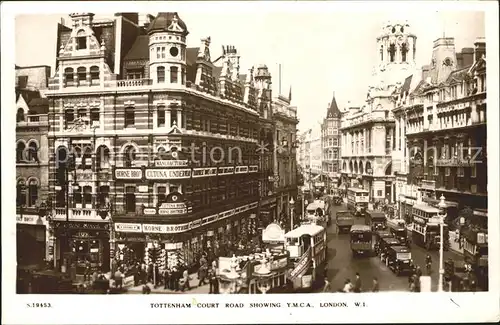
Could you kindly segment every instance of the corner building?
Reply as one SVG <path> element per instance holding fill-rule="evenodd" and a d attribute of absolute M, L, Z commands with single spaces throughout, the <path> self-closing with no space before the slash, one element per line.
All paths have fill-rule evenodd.
<path fill-rule="evenodd" d="M 396 152 L 396 132 L 394 116 L 392 110 L 394 106 L 393 92 L 401 86 L 401 82 L 415 70 L 416 41 L 417 37 L 413 34 L 409 25 L 406 21 L 395 21 L 384 24 L 377 40 L 376 54 L 378 58 L 378 63 L 373 72 L 373 79 L 369 87 L 364 107 L 349 107 L 342 115 L 342 165 L 343 183 L 349 186 L 360 186 L 369 191 L 370 201 L 389 202 L 395 202 L 395 193 L 396 193 L 394 172 L 398 171 L 400 158 Z"/>
<path fill-rule="evenodd" d="M 110 269 L 114 257 L 125 260 L 148 260 L 153 249 L 161 268 L 178 263 L 194 264 L 203 250 L 218 251 L 220 242 L 229 241 L 236 242 L 246 235 L 250 220 L 255 216 L 259 198 L 259 159 L 256 149 L 259 131 L 259 118 L 271 115 L 270 83 L 254 78 L 252 68 L 247 75 L 239 75 L 239 54 L 234 46 L 225 46 L 221 56 L 212 62 L 210 50 L 210 37 L 201 40 L 200 48 L 186 48 L 187 26 L 176 13 L 160 13 L 154 18 L 148 15 L 145 25 L 139 26 L 138 14 L 117 14 L 111 22 L 93 22 L 93 14 L 71 14 L 73 28 L 60 27 L 58 33 L 59 50 L 56 71 L 49 84 L 49 113 L 50 190 L 55 198 L 55 216 L 52 225 L 55 235 L 55 265 L 60 266 L 76 265 L 76 273 L 83 272 L 84 261 L 89 260 L 94 268 Z M 75 153 L 75 165 L 67 163 L 65 152 Z"/>
<path fill-rule="evenodd" d="M 322 168 L 322 173 L 325 177 L 322 181 L 326 181 L 326 193 L 330 194 L 333 189 L 338 187 L 340 178 L 341 156 L 341 138 L 339 130 L 341 118 L 341 113 L 336 103 L 335 94 L 333 94 L 332 102 L 328 104 L 326 119 L 325 117 L 321 125 L 322 139 L 321 141 L 323 153 Z"/>

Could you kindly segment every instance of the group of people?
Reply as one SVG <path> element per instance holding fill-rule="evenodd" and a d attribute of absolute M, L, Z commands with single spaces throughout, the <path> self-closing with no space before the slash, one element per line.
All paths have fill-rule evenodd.
<path fill-rule="evenodd" d="M 350 279 L 346 279 L 344 283 L 344 287 L 338 290 L 338 292 L 350 293 L 352 292 L 357 293 L 361 293 L 362 291 L 362 283 L 361 278 L 359 273 L 356 273 L 355 278 L 354 284 L 352 283 Z M 379 292 L 379 283 L 377 277 L 373 277 L 372 281 L 371 292 Z M 331 286 L 329 281 L 328 280 L 325 271 L 324 281 L 325 279 L 325 285 L 323 289 L 323 292 L 328 292 L 331 290 Z"/>

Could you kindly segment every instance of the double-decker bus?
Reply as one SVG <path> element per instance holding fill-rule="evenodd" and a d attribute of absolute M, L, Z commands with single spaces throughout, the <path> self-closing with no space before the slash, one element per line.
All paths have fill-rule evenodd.
<path fill-rule="evenodd" d="M 310 290 L 323 284 L 324 282 L 324 275 L 326 263 L 326 232 L 324 227 L 312 223 L 302 225 L 285 234 L 285 247 L 289 254 L 289 258 L 294 263 L 288 277 L 293 283 L 294 290 L 302 291 L 303 290 Z"/>
<path fill-rule="evenodd" d="M 349 210 L 353 211 L 356 216 L 363 216 L 366 211 L 368 207 L 369 197 L 369 192 L 361 188 L 353 187 L 347 190 L 347 206 Z"/>
<path fill-rule="evenodd" d="M 439 216 L 440 210 L 425 203 L 423 204 L 417 204 L 412 207 L 412 219 L 413 223 L 412 232 L 412 242 L 429 250 L 434 249 L 439 249 L 440 243 L 440 224 L 441 220 Z M 448 226 L 444 224 L 443 234 L 444 236 L 443 241 L 445 250 L 447 250 L 449 246 L 449 237 Z"/>
<path fill-rule="evenodd" d="M 329 219 L 329 215 L 326 213 L 327 207 L 324 201 L 320 200 L 315 200 L 314 202 L 309 204 L 306 208 L 307 221 L 315 222 L 317 224 L 325 228 L 329 225 L 330 220 Z"/>

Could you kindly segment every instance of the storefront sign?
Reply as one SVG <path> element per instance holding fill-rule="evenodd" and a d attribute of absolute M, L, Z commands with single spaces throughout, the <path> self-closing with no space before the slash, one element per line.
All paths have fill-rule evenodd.
<path fill-rule="evenodd" d="M 36 225 L 38 224 L 43 225 L 43 221 L 42 221 L 39 216 L 31 215 L 27 215 L 19 216 L 21 215 L 16 215 L 16 222 L 22 224 L 27 224 Z M 39 218 L 40 220 L 38 223 Z"/>
<path fill-rule="evenodd" d="M 209 176 L 213 176 L 217 175 L 217 168 L 215 167 L 211 167 L 213 168 L 197 168 L 193 169 L 193 175 L 192 173 L 193 178 L 205 177 Z"/>
<path fill-rule="evenodd" d="M 146 169 L 146 179 L 179 179 L 190 178 L 191 176 L 191 169 Z"/>
<path fill-rule="evenodd" d="M 76 237 L 83 238 L 87 238 L 91 237 L 89 233 L 87 232 L 78 232 L 73 236 Z"/>
<path fill-rule="evenodd" d="M 180 209 L 169 209 L 161 208 L 159 209 L 158 210 L 158 214 L 161 215 L 170 215 L 185 214 L 187 213 L 187 209 L 186 208 Z"/>
<path fill-rule="evenodd" d="M 146 215 L 155 215 L 156 213 L 156 209 L 154 208 L 144 208 L 143 212 L 145 216 Z"/>
<path fill-rule="evenodd" d="M 142 232 L 142 226 L 141 224 L 127 223 L 115 223 L 115 229 L 116 231 L 125 232 Z"/>
<path fill-rule="evenodd" d="M 171 225 L 165 225 L 147 224 L 143 224 L 142 226 L 144 234 L 145 233 L 176 233 L 183 232 L 189 229 L 189 224 Z"/>
<path fill-rule="evenodd" d="M 262 234 L 262 238 L 263 242 L 284 242 L 285 240 L 285 232 L 279 225 L 275 223 L 270 223 L 264 230 Z"/>
<path fill-rule="evenodd" d="M 115 178 L 118 179 L 141 179 L 142 177 L 142 170 L 140 169 L 115 169 Z"/>
<path fill-rule="evenodd" d="M 148 191 L 148 186 L 144 185 L 140 185 L 142 186 L 138 186 L 138 191 L 141 193 L 147 193 Z"/>
<path fill-rule="evenodd" d="M 239 166 L 237 167 L 236 168 L 235 172 L 236 174 L 243 173 L 248 173 L 248 168 L 249 170 L 248 166 Z"/>
<path fill-rule="evenodd" d="M 155 162 L 155 166 L 158 167 L 184 167 L 188 166 L 188 161 L 186 160 L 156 160 Z"/>
<path fill-rule="evenodd" d="M 413 219 L 414 222 L 424 225 L 426 224 L 426 221 L 422 218 L 414 216 Z"/>

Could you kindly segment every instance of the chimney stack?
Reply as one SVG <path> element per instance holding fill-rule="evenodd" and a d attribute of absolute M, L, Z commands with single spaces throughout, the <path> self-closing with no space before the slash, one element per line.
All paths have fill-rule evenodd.
<path fill-rule="evenodd" d="M 463 63 L 462 67 L 466 67 L 472 65 L 474 62 L 474 49 L 472 48 L 463 48 L 461 54 L 462 52 L 462 63 Z"/>
<path fill-rule="evenodd" d="M 422 72 L 421 79 L 425 81 L 429 76 L 430 68 L 430 66 L 428 65 L 423 65 L 422 68 Z"/>

